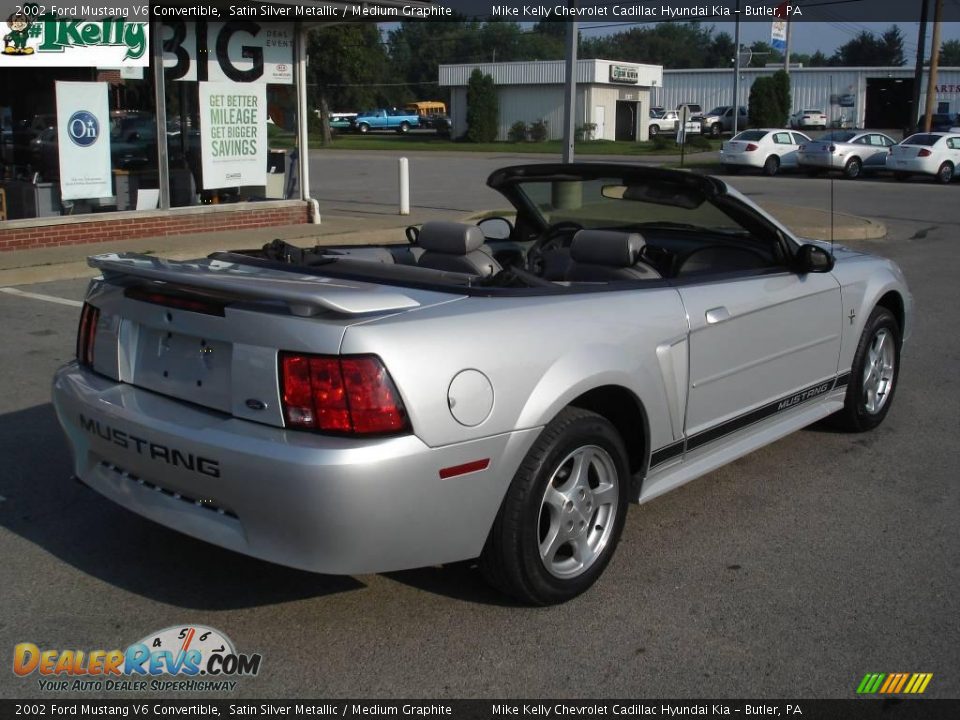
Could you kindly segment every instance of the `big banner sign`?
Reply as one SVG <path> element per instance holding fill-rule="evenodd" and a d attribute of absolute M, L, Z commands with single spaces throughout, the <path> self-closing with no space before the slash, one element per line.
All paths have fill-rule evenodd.
<path fill-rule="evenodd" d="M 226 22 L 164 22 L 163 27 L 163 58 L 166 78 L 173 80 L 206 81 L 259 82 L 281 84 L 293 84 L 293 59 L 294 31 L 292 23 L 262 23 L 246 20 Z"/>
<path fill-rule="evenodd" d="M 201 128 L 201 152 L 204 189 L 244 186 L 261 186 L 266 184 L 267 138 L 266 86 L 262 83 L 241 84 L 228 82 L 200 82 L 199 97 Z"/>
<path fill-rule="evenodd" d="M 61 196 L 63 200 L 99 198 L 112 196 L 112 184 L 110 142 L 110 120 L 108 100 L 108 84 L 104 82 L 70 82 L 56 81 L 57 125 Z"/>

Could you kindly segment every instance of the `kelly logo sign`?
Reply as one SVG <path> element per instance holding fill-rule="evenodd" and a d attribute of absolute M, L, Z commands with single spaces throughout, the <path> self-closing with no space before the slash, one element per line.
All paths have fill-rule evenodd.
<path fill-rule="evenodd" d="M 0 55 L 0 67 L 146 67 L 149 63 L 149 40 L 148 23 L 129 20 L 123 17 L 108 17 L 92 21 L 76 20 L 60 20 L 49 14 L 36 14 L 44 11 L 39 6 L 27 5 L 6 19 L 6 33 L 2 35 L 4 47 Z M 145 16 L 147 8 L 143 6 L 142 10 Z"/>

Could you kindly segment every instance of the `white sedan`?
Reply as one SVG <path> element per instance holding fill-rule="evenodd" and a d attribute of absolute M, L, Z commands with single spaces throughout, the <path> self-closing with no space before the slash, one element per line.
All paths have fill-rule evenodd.
<path fill-rule="evenodd" d="M 917 133 L 905 139 L 898 145 L 892 147 L 886 161 L 886 168 L 892 171 L 897 180 L 904 181 L 914 174 L 933 175 L 937 182 L 947 184 L 952 180 L 960 163 L 960 133 Z"/>
<path fill-rule="evenodd" d="M 730 140 L 724 143 L 720 152 L 720 163 L 726 172 L 736 174 L 743 167 L 761 169 L 764 175 L 773 176 L 782 168 L 796 168 L 798 164 L 798 150 L 800 145 L 811 142 L 811 138 L 800 132 L 783 129 L 755 129 L 743 131 Z"/>
<path fill-rule="evenodd" d="M 799 165 L 813 175 L 828 171 L 842 171 L 846 178 L 855 179 L 865 173 L 885 170 L 889 149 L 897 143 L 884 133 L 860 130 L 834 130 L 807 144 L 801 146 L 798 152 Z"/>
<path fill-rule="evenodd" d="M 828 121 L 827 116 L 823 110 L 815 109 L 804 109 L 796 112 L 790 117 L 789 121 L 790 127 L 799 129 L 810 128 L 826 129 Z"/>

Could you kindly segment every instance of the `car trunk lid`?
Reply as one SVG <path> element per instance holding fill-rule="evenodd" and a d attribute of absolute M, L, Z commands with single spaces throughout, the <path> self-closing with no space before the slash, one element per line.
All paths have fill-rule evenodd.
<path fill-rule="evenodd" d="M 213 259 L 179 262 L 138 255 L 109 255 L 91 257 L 88 264 L 103 271 L 103 281 L 94 284 L 87 301 L 99 309 L 92 369 L 118 381 L 238 417 L 283 427 L 284 423 L 279 401 L 278 355 L 280 351 L 338 355 L 345 330 L 352 324 L 459 299 L 459 294 L 389 286 L 310 274 L 304 268 L 274 269 Z"/>

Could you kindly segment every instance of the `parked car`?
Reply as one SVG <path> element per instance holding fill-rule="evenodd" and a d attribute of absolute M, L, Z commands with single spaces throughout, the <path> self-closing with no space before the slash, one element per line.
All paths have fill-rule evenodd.
<path fill-rule="evenodd" d="M 680 118 L 677 112 L 673 111 L 668 111 L 658 118 L 651 118 L 648 123 L 648 133 L 650 137 L 654 137 L 660 134 L 676 134 L 680 126 Z M 701 126 L 699 120 L 692 119 L 687 121 L 685 128 L 686 133 L 699 134 L 701 131 Z"/>
<path fill-rule="evenodd" d="M 892 146 L 896 145 L 896 141 L 883 133 L 861 130 L 835 130 L 799 147 L 798 154 L 799 165 L 814 175 L 824 171 L 842 171 L 845 177 L 852 179 L 860 177 L 864 173 L 886 170 L 886 159 Z"/>
<path fill-rule="evenodd" d="M 732 106 L 719 106 L 704 114 L 701 119 L 702 132 L 718 138 L 722 132 L 732 132 L 733 127 L 734 111 Z M 744 106 L 740 106 L 739 111 L 738 124 L 738 128 L 743 128 L 747 126 L 748 122 L 748 109 Z"/>
<path fill-rule="evenodd" d="M 760 169 L 765 175 L 773 176 L 782 169 L 796 168 L 798 164 L 797 153 L 800 145 L 811 142 L 810 138 L 805 134 L 795 131 L 783 129 L 754 129 L 740 132 L 730 140 L 723 143 L 720 153 L 720 162 L 725 171 L 734 174 L 746 167 Z"/>
<path fill-rule="evenodd" d="M 822 110 L 814 109 L 799 110 L 790 117 L 789 124 L 792 129 L 804 129 L 809 128 L 822 130 L 827 128 L 828 120 L 826 113 Z"/>
<path fill-rule="evenodd" d="M 299 248 L 276 240 L 260 249 L 219 253 L 189 262 L 132 254 L 97 255 L 89 261 L 103 276 L 91 282 L 80 317 L 77 359 L 56 371 L 52 398 L 80 481 L 123 506 L 170 528 L 248 555 L 315 572 L 351 575 L 477 559 L 490 582 L 527 603 L 562 603 L 593 585 L 619 542 L 629 502 L 645 502 L 829 415 L 839 428 L 860 432 L 879 426 L 891 409 L 898 382 L 900 347 L 912 330 L 912 301 L 902 273 L 892 261 L 800 238 L 720 179 L 681 171 L 622 164 L 532 164 L 496 170 L 486 182 L 517 210 L 516 226 L 499 217 L 474 225 L 435 221 L 407 231 L 416 244 Z M 639 546 L 635 558 L 656 564 Z M 571 185 L 580 202 L 565 202 Z"/>
<path fill-rule="evenodd" d="M 329 125 L 331 129 L 338 130 L 348 130 L 352 128 L 354 119 L 357 117 L 357 113 L 330 113 L 329 118 Z"/>
<path fill-rule="evenodd" d="M 953 132 L 955 127 L 960 126 L 960 116 L 952 113 L 936 113 L 931 115 L 931 123 L 930 132 Z M 921 133 L 925 132 L 924 126 L 925 116 L 921 115 L 912 133 Z"/>
<path fill-rule="evenodd" d="M 893 172 L 895 179 L 902 181 L 907 180 L 911 175 L 920 174 L 932 175 L 938 183 L 947 184 L 952 180 L 960 163 L 960 133 L 918 133 L 907 138 L 897 145 L 891 147 L 886 162 L 887 169 Z"/>
<path fill-rule="evenodd" d="M 407 133 L 410 129 L 420 126 L 420 117 L 416 114 L 404 110 L 390 109 L 379 109 L 358 113 L 352 122 L 352 127 L 363 135 L 372 130 L 379 130 L 390 129 L 402 134 Z"/>

